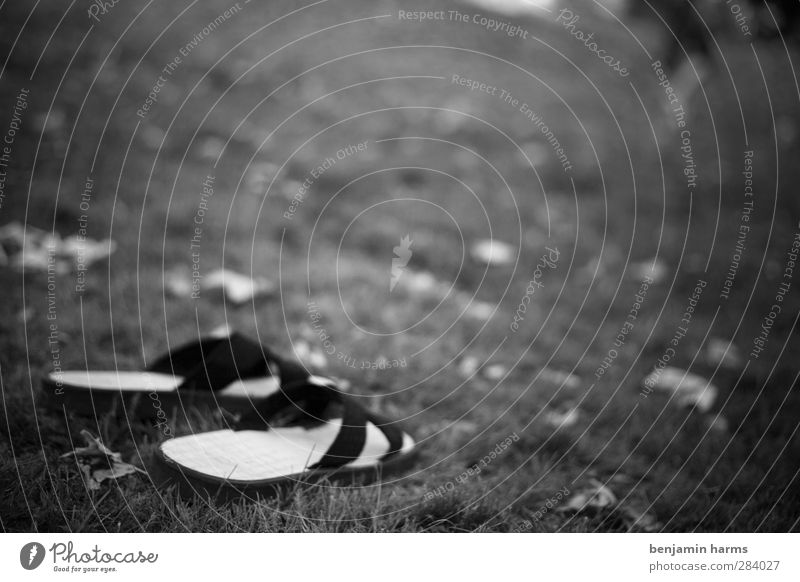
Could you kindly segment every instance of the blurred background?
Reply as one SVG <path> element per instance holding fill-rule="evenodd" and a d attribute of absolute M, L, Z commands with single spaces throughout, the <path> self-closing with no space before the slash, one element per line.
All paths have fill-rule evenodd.
<path fill-rule="evenodd" d="M 800 219 L 800 90 L 797 79 L 797 2 L 461 1 L 410 6 L 401 1 L 324 0 L 316 2 L 77 0 L 73 2 L 0 3 L 0 130 L 2 134 L 0 362 L 3 401 L 1 525 L 7 530 L 172 531 L 797 531 L 800 517 L 797 358 L 798 281 L 793 279 Z M 134 369 L 178 343 L 225 329 L 238 329 L 332 377 L 375 409 L 401 421 L 421 442 L 421 458 L 414 472 L 383 486 L 306 492 L 262 506 L 212 507 L 182 500 L 135 475 L 90 492 L 75 469 L 58 460 L 84 427 L 142 466 L 163 435 L 145 422 L 80 417 L 43 407 L 39 382 L 52 369 Z M 512 434 L 520 439 L 477 476 L 449 488 L 458 476 Z M 175 434 L 217 425 L 219 417 L 180 411 L 169 417 Z M 642 382 L 660 363 L 697 375 L 700 389 L 662 375 L 655 391 Z"/>

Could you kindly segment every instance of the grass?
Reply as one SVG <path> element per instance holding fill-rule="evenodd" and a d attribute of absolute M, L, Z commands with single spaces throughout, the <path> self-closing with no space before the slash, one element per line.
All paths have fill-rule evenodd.
<path fill-rule="evenodd" d="M 688 197 L 677 138 L 658 125 L 662 96 L 638 43 L 585 7 L 581 21 L 614 53 L 626 56 L 633 72 L 624 83 L 551 22 L 521 21 L 535 39 L 521 41 L 465 24 L 400 22 L 394 17 L 346 23 L 398 11 L 394 2 L 327 2 L 257 30 L 295 5 L 246 6 L 185 57 L 145 120 L 135 115 L 162 69 L 196 33 L 230 6 L 224 2 L 161 4 L 136 17 L 142 3 L 120 3 L 96 25 L 78 51 L 88 21 L 81 12 L 66 16 L 31 80 L 31 72 L 63 8 L 39 6 L 22 33 L 26 51 L 16 47 L 1 78 L 0 111 L 10 112 L 19 86 L 30 87 L 33 104 L 18 139 L 0 222 L 17 221 L 74 234 L 86 175 L 96 180 L 89 216 L 89 237 L 115 239 L 120 247 L 108 262 L 92 266 L 84 295 L 74 293 L 75 274 L 58 276 L 56 301 L 59 354 L 66 368 L 135 368 L 174 345 L 225 323 L 289 354 L 299 340 L 320 348 L 306 304 L 315 300 L 337 352 L 361 361 L 407 358 L 407 368 L 357 370 L 330 356 L 324 372 L 348 380 L 367 406 L 401 420 L 420 443 L 420 460 L 413 472 L 370 487 L 302 487 L 270 501 L 216 504 L 157 489 L 146 476 L 131 476 L 88 492 L 76 468 L 59 460 L 84 428 L 100 435 L 108 446 L 146 468 L 162 434 L 145 420 L 82 417 L 44 407 L 38 381 L 51 369 L 46 275 L 0 269 L 0 376 L 2 395 L 0 454 L 0 525 L 6 531 L 535 531 L 627 531 L 623 507 L 647 509 L 666 531 L 797 531 L 800 508 L 798 483 L 797 294 L 789 296 L 764 353 L 741 373 L 716 366 L 703 355 L 711 338 L 731 339 L 746 355 L 773 298 L 800 210 L 796 189 L 798 99 L 786 54 L 776 45 L 757 45 L 758 56 L 731 36 L 720 41 L 726 63 L 692 104 L 690 124 L 701 185 Z M 189 243 L 200 203 L 201 181 L 214 174 L 214 193 L 203 221 L 200 257 L 203 273 L 221 266 L 269 277 L 281 286 L 279 295 L 240 308 L 206 295 L 195 301 L 162 292 L 165 270 L 192 267 Z M 642 399 L 639 385 L 672 338 L 697 279 L 709 281 L 674 363 L 710 377 L 722 390 L 710 416 L 679 407 L 657 394 Z M 718 299 L 735 243 L 741 205 L 743 152 L 753 148 L 758 196 L 746 250 L 729 301 Z M 534 125 L 502 99 L 448 84 L 452 74 L 487 81 L 528 102 L 557 133 L 576 169 L 567 175 Z M 593 478 L 607 484 L 622 502 L 619 510 L 576 515 L 551 510 L 531 520 L 558 490 L 580 491 Z M 630 308 L 642 280 L 634 264 L 657 257 L 668 267 L 665 279 L 650 288 L 636 325 L 606 375 L 594 378 Z M 546 245 L 560 249 L 559 266 L 547 272 L 516 334 L 508 328 Z M 488 237 L 493 236 L 520 249 L 518 264 L 487 268 L 468 254 L 472 243 Z M 283 215 L 310 170 L 344 146 L 365 141 L 366 151 L 339 161 L 318 177 L 290 222 Z M 408 269 L 394 293 L 388 290 L 392 249 L 406 233 L 415 241 Z M 175 434 L 221 426 L 215 414 L 186 410 L 169 418 Z M 441 495 L 425 495 L 451 483 L 513 433 L 520 439 L 482 470 Z M 0 44 L 6 56 L 28 8 L 5 3 Z M 544 421 L 546 409 L 571 402 L 582 409 L 578 424 L 555 430 Z M 67 121 L 40 138 L 36 123 L 52 104 Z M 471 296 L 498 307 L 488 321 L 462 312 Z M 577 374 L 581 384 L 570 388 L 541 373 L 546 367 Z M 640 23 L 631 24 L 645 48 L 658 55 L 659 39 Z M 429 273 L 453 294 L 426 287 L 411 274 Z M 485 371 L 464 375 L 464 358 L 475 358 Z M 728 431 L 708 429 L 717 413 L 728 419 Z M 484 373 L 492 363 L 504 366 L 499 378 Z M 555 56 L 548 46 L 570 57 L 577 69 Z"/>

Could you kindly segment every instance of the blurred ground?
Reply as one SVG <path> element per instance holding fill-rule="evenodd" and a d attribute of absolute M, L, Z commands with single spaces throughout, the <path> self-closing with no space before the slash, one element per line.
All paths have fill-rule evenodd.
<path fill-rule="evenodd" d="M 797 50 L 777 42 L 748 44 L 732 30 L 719 38 L 716 69 L 686 109 L 698 186 L 688 189 L 680 136 L 663 113 L 665 97 L 651 66 L 665 39 L 656 22 L 625 19 L 631 33 L 588 1 L 573 6 L 582 27 L 629 66 L 630 76 L 620 77 L 555 21 L 555 12 L 513 19 L 464 4 L 432 2 L 426 10 L 459 10 L 470 19 L 416 22 L 398 15 L 414 8 L 395 2 L 318 2 L 302 10 L 296 3 L 202 2 L 147 3 L 129 0 L 93 18 L 57 2 L 1 5 L 0 130 L 9 123 L 21 87 L 30 91 L 0 209 L 0 225 L 18 221 L 69 236 L 87 213 L 89 237 L 117 241 L 117 252 L 89 270 L 84 293 L 76 293 L 74 272 L 55 280 L 57 317 L 49 320 L 47 275 L 1 269 L 0 353 L 3 411 L 1 520 L 4 530 L 509 531 L 619 531 L 632 527 L 619 510 L 576 515 L 539 511 L 559 489 L 579 490 L 592 478 L 608 485 L 624 505 L 646 513 L 666 531 L 797 531 L 800 516 L 797 366 L 798 293 L 788 294 L 761 356 L 734 370 L 714 363 L 706 350 L 714 338 L 737 344 L 746 359 L 776 294 L 800 217 Z M 349 381 L 370 406 L 398 419 L 420 440 L 422 455 L 415 472 L 377 488 L 312 490 L 266 504 L 213 507 L 156 492 L 146 478 L 132 477 L 90 494 L 73 468 L 57 462 L 82 427 L 101 434 L 108 445 L 144 465 L 162 435 L 145 424 L 86 419 L 42 409 L 38 381 L 53 367 L 53 332 L 64 368 L 136 367 L 173 345 L 226 323 L 286 352 L 325 351 L 308 310 L 313 300 L 335 347 L 323 371 Z M 681 408 L 657 394 L 641 397 L 640 383 L 672 340 L 698 279 L 708 283 L 671 364 L 708 376 L 722 390 L 710 414 Z M 275 296 L 239 308 L 206 295 L 196 300 L 163 292 L 165 273 L 198 265 L 206 273 L 221 266 L 270 278 L 280 289 Z M 720 297 L 740 232 L 746 151 L 752 150 L 756 196 L 744 252 L 728 300 Z M 648 290 L 635 325 L 604 374 L 596 378 L 654 261 L 664 273 Z M 520 440 L 476 477 L 431 497 L 513 433 Z M 510 325 L 546 248 L 558 249 L 558 265 L 546 271 L 516 330 Z M 491 238 L 511 245 L 513 261 L 489 267 L 470 254 L 475 242 Z M 409 234 L 413 253 L 396 288 L 389 289 L 393 250 Z M 520 110 L 523 102 L 552 129 L 572 166 L 567 172 L 540 128 Z M 220 421 L 191 413 L 170 419 L 176 433 L 203 429 Z M 545 419 L 549 409 L 580 409 L 577 423 L 556 430 Z M 471 19 L 477 14 L 520 26 L 526 38 L 488 29 Z M 500 89 L 493 94 L 452 83 L 454 75 Z M 295 203 L 298 189 L 327 158 L 335 158 Z M 406 362 L 402 369 L 370 369 L 382 358 Z M 88 211 L 80 206 L 88 177 L 94 182 Z M 198 250 L 191 247 L 197 217 L 203 218 Z M 213 198 L 201 197 L 207 176 L 213 176 Z M 579 377 L 566 383 L 552 369 Z"/>

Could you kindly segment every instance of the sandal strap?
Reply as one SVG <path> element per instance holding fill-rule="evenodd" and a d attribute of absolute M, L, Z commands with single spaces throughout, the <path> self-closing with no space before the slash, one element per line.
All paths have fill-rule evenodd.
<path fill-rule="evenodd" d="M 148 371 L 182 376 L 183 380 L 178 387 L 179 390 L 219 390 L 238 380 L 264 376 L 278 375 L 282 384 L 292 384 L 304 380 L 309 374 L 301 365 L 279 357 L 267 348 L 238 333 L 234 333 L 229 336 L 218 338 L 208 338 L 186 344 L 160 358 L 148 367 Z"/>
<path fill-rule="evenodd" d="M 341 392 L 336 386 L 335 381 L 325 378 L 314 377 L 290 386 L 283 386 L 279 392 L 268 397 L 255 411 L 242 418 L 237 429 L 263 429 L 265 424 L 278 415 L 292 408 L 311 421 L 320 422 L 327 407 L 332 403 L 340 404 L 342 413 L 341 427 L 337 435 L 320 460 L 309 467 L 309 469 L 331 469 L 341 467 L 358 459 L 363 452 L 367 437 L 367 421 L 373 424 L 386 436 L 390 449 L 381 457 L 381 461 L 401 450 L 403 442 L 403 433 L 395 423 L 368 411 L 353 398 Z"/>
<path fill-rule="evenodd" d="M 384 460 L 401 451 L 404 443 L 403 431 L 399 427 L 397 422 L 385 418 L 379 415 L 372 413 L 368 413 L 367 419 L 380 429 L 389 442 L 389 449 L 382 459 Z"/>
<path fill-rule="evenodd" d="M 342 398 L 343 412 L 341 427 L 335 439 L 323 456 L 318 462 L 310 466 L 309 469 L 331 469 L 343 466 L 359 458 L 366 444 L 367 432 L 366 428 L 367 416 L 366 411 L 351 398 Z"/>
<path fill-rule="evenodd" d="M 308 468 L 336 468 L 347 464 L 359 458 L 366 442 L 366 422 L 368 421 L 375 425 L 384 435 L 389 443 L 389 449 L 380 459 L 384 461 L 401 450 L 403 443 L 403 432 L 394 423 L 367 411 L 351 397 L 345 397 L 343 401 L 344 411 L 341 428 L 336 438 L 320 461 Z"/>
<path fill-rule="evenodd" d="M 213 350 L 230 338 L 228 337 L 207 337 L 199 340 L 184 344 L 170 351 L 158 358 L 145 369 L 150 372 L 185 376 L 196 369 L 198 362 L 204 361 Z"/>

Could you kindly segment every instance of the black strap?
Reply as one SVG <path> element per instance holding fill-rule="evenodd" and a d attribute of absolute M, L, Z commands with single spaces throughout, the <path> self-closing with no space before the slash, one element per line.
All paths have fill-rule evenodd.
<path fill-rule="evenodd" d="M 272 372 L 264 350 L 261 345 L 238 334 L 234 334 L 229 337 L 227 342 L 222 342 L 197 364 L 195 369 L 187 373 L 182 383 L 178 386 L 179 390 L 191 389 L 196 390 L 219 390 L 229 385 L 236 380 L 262 376 L 271 376 Z"/>
<path fill-rule="evenodd" d="M 280 383 L 282 387 L 289 387 L 306 383 L 309 378 L 309 372 L 303 365 L 297 362 L 286 359 L 271 352 L 266 352 L 272 363 L 277 367 L 277 371 L 280 378 Z"/>
<path fill-rule="evenodd" d="M 184 390 L 220 390 L 237 380 L 263 376 L 279 376 L 282 385 L 292 385 L 306 380 L 309 375 L 306 369 L 300 364 L 283 359 L 267 348 L 238 333 L 234 333 L 229 336 L 220 338 L 208 338 L 184 345 L 157 360 L 147 369 L 152 372 L 171 374 L 182 376 L 183 380 L 177 389 Z"/>
<path fill-rule="evenodd" d="M 397 425 L 396 421 L 392 421 L 373 413 L 369 413 L 367 419 L 381 430 L 389 442 L 389 451 L 381 458 L 384 460 L 393 455 L 401 451 L 404 439 L 402 430 Z"/>
<path fill-rule="evenodd" d="M 383 455 L 382 460 L 400 451 L 403 443 L 403 433 L 394 423 L 367 411 L 354 399 L 342 393 L 332 381 L 316 382 L 310 378 L 290 386 L 282 386 L 280 391 L 270 396 L 260 403 L 257 410 L 244 416 L 239 423 L 236 429 L 264 429 L 265 424 L 288 411 L 310 422 L 319 423 L 330 417 L 330 407 L 334 405 L 340 408 L 342 419 L 340 430 L 333 442 L 320 460 L 308 468 L 312 469 L 330 469 L 343 466 L 359 458 L 363 451 L 367 436 L 366 425 L 367 421 L 372 422 L 383 432 L 389 443 L 389 451 Z"/>
<path fill-rule="evenodd" d="M 273 420 L 279 417 L 288 415 L 301 418 L 310 422 L 321 422 L 326 410 L 331 402 L 338 400 L 339 395 L 331 393 L 334 389 L 329 386 L 322 386 L 306 382 L 301 383 L 297 382 L 292 385 L 286 386 L 281 386 L 280 390 L 260 401 L 255 408 L 242 416 L 235 427 L 238 430 L 263 430 Z"/>
<path fill-rule="evenodd" d="M 150 372 L 185 376 L 196 368 L 198 363 L 208 358 L 208 355 L 223 342 L 228 340 L 228 337 L 210 337 L 185 344 L 175 349 L 160 357 L 147 368 Z"/>
<path fill-rule="evenodd" d="M 333 442 L 320 460 L 308 469 L 330 469 L 345 465 L 359 458 L 366 442 L 366 429 L 367 415 L 365 410 L 351 398 L 342 398 L 343 414 L 340 430 Z"/>

